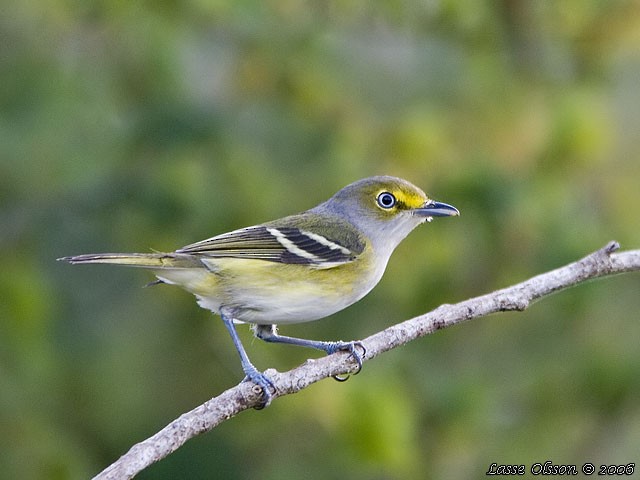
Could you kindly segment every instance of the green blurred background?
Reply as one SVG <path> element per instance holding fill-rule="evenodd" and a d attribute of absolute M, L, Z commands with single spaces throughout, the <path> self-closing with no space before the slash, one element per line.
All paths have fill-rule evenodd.
<path fill-rule="evenodd" d="M 616 238 L 624 248 L 640 248 L 640 3 L 628 1 L 567 0 L 559 2 L 442 0 L 418 1 L 151 1 L 7 0 L 0 21 L 0 472 L 8 479 L 78 479 L 90 477 L 174 418 L 238 382 L 242 376 L 236 353 L 219 319 L 199 308 L 190 295 L 172 287 L 140 288 L 153 278 L 145 271 L 99 266 L 74 267 L 54 261 L 57 257 L 88 252 L 171 250 L 200 239 L 309 208 L 355 179 L 382 173 L 402 176 L 423 187 L 432 197 L 458 206 L 463 216 L 421 227 L 398 248 L 379 287 L 362 302 L 326 320 L 284 328 L 286 334 L 322 339 L 357 339 L 438 306 L 489 292 L 576 259 Z M 362 373 L 343 385 L 326 380 L 295 396 L 278 399 L 268 410 L 247 412 L 189 443 L 138 478 L 333 479 L 473 478 L 483 475 L 490 463 L 626 463 L 640 460 L 640 275 L 632 274 L 590 283 L 543 300 L 524 313 L 502 314 L 442 331 L 367 363 Z M 311 352 L 253 341 L 246 326 L 240 332 L 257 367 L 287 370 L 304 361 Z"/>

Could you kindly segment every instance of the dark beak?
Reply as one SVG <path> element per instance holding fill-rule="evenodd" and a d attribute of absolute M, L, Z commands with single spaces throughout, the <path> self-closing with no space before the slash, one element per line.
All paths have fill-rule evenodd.
<path fill-rule="evenodd" d="M 426 217 L 436 217 L 459 216 L 460 212 L 456 208 L 451 205 L 442 202 L 438 202 L 433 200 L 429 200 L 421 207 L 414 210 L 415 214 Z"/>

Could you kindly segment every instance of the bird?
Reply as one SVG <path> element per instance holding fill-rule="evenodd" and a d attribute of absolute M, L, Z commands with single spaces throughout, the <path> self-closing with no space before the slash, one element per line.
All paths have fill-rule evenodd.
<path fill-rule="evenodd" d="M 255 383 L 261 391 L 260 409 L 270 404 L 276 389 L 272 380 L 253 365 L 235 329 L 237 323 L 250 323 L 253 327 L 255 336 L 267 342 L 288 344 L 317 349 L 329 354 L 341 351 L 349 352 L 360 371 L 366 350 L 359 341 L 318 341 L 279 335 L 277 325 L 314 321 L 331 315 L 353 304 L 370 292 L 381 279 L 391 255 L 400 242 L 417 226 L 436 217 L 458 216 L 460 212 L 451 205 L 431 199 L 419 188 L 406 180 L 391 176 L 373 176 L 356 181 L 344 187 L 326 201 L 306 211 L 268 222 L 231 231 L 183 247 L 168 253 L 99 253 L 63 257 L 58 259 L 73 264 L 115 264 L 149 269 L 158 279 L 154 282 L 176 285 L 193 294 L 200 306 L 220 316 L 239 355 L 246 381 Z"/>

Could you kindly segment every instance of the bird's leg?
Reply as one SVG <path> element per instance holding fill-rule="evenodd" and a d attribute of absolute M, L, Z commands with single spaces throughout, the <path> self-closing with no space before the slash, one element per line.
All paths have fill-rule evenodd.
<path fill-rule="evenodd" d="M 223 306 L 220 310 L 220 315 L 226 328 L 229 332 L 236 349 L 239 354 L 243 370 L 246 376 L 245 379 L 251 381 L 261 388 L 262 392 L 263 401 L 257 409 L 261 409 L 269 405 L 272 398 L 271 388 L 275 393 L 276 389 L 272 381 L 252 364 L 241 342 L 234 325 L 232 314 Z"/>
<path fill-rule="evenodd" d="M 362 343 L 358 341 L 342 342 L 344 341 L 318 341 L 278 335 L 276 325 L 255 325 L 255 335 L 262 340 L 273 343 L 282 343 L 316 349 L 324 351 L 328 355 L 332 354 L 338 351 L 344 351 L 349 352 L 351 356 L 357 364 L 358 368 L 354 374 L 359 373 L 362 367 L 363 359 L 366 354 L 366 350 Z M 339 381 L 344 381 L 349 377 L 341 377 L 335 376 L 334 378 Z M 361 348 L 361 352 L 357 351 Z"/>

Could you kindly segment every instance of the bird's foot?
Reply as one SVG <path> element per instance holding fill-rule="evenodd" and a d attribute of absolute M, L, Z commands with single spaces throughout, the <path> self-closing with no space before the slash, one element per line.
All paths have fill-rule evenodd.
<path fill-rule="evenodd" d="M 366 349 L 361 341 L 351 341 L 349 342 L 338 341 L 334 342 L 328 342 L 327 347 L 325 350 L 328 355 L 332 354 L 338 351 L 345 351 L 350 353 L 350 355 L 356 363 L 358 368 L 353 374 L 354 375 L 358 374 L 362 369 L 363 361 L 366 355 Z M 344 382 L 349 378 L 349 375 L 343 376 L 336 375 L 332 377 L 337 381 Z"/>
<path fill-rule="evenodd" d="M 243 381 L 249 381 L 255 384 L 254 391 L 261 394 L 262 399 L 259 405 L 253 408 L 260 410 L 268 406 L 271 402 L 273 395 L 277 390 L 271 379 L 261 372 L 256 369 L 255 367 L 251 366 L 253 368 L 248 368 L 244 371 L 246 375 Z"/>

